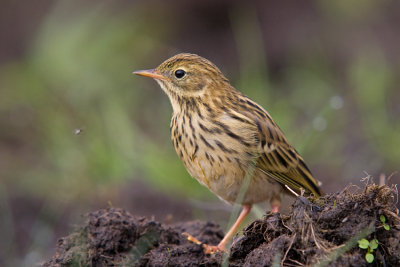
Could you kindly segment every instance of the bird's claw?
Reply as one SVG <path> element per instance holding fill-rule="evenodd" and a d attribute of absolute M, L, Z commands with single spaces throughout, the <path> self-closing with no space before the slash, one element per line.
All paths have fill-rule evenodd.
<path fill-rule="evenodd" d="M 213 254 L 220 251 L 222 251 L 225 249 L 222 249 L 218 246 L 214 246 L 205 244 L 200 241 L 199 240 L 188 233 L 184 232 L 183 235 L 186 236 L 187 240 L 198 245 L 201 245 L 203 248 L 205 254 Z"/>
<path fill-rule="evenodd" d="M 204 253 L 207 254 L 213 254 L 217 252 L 224 251 L 217 246 L 208 245 L 206 244 L 202 244 L 203 250 L 204 248 Z"/>
<path fill-rule="evenodd" d="M 184 232 L 183 235 L 186 236 L 187 240 L 198 245 L 203 245 L 203 243 L 188 233 L 186 232 Z"/>

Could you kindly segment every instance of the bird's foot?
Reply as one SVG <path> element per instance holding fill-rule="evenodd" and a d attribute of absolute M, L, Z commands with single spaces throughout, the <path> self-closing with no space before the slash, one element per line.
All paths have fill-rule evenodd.
<path fill-rule="evenodd" d="M 187 240 L 198 245 L 202 245 L 203 243 L 196 238 L 189 234 L 190 233 L 184 232 L 183 235 L 186 236 Z"/>
<path fill-rule="evenodd" d="M 204 251 L 205 254 L 213 254 L 217 252 L 224 251 L 224 249 L 222 249 L 218 246 L 214 246 L 205 244 L 202 244 Z"/>
<path fill-rule="evenodd" d="M 280 209 L 280 203 L 278 204 L 271 204 L 272 209 L 271 210 L 272 213 L 278 213 Z"/>
<path fill-rule="evenodd" d="M 203 247 L 205 255 L 206 254 L 213 254 L 220 251 L 224 251 L 225 250 L 222 246 L 218 245 L 219 246 L 208 245 L 203 243 L 196 238 L 191 235 L 190 234 L 185 232 L 183 235 L 186 236 L 187 240 Z"/>
<path fill-rule="evenodd" d="M 273 207 L 272 208 L 271 212 L 274 213 L 278 213 L 279 211 L 279 207 L 275 207 L 277 206 Z"/>

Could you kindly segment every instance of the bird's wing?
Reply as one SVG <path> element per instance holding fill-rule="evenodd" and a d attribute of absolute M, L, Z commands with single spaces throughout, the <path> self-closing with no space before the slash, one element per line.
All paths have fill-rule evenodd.
<path fill-rule="evenodd" d="M 256 160 L 256 167 L 273 179 L 284 185 L 288 186 L 295 191 L 300 193 L 302 188 L 308 193 L 312 193 L 318 196 L 322 194 L 317 182 L 306 165 L 305 164 L 303 159 L 291 145 L 287 141 L 283 133 L 264 109 L 252 101 L 254 111 L 248 110 L 240 112 L 256 124 L 257 128 L 258 144 L 257 148 L 258 156 Z"/>

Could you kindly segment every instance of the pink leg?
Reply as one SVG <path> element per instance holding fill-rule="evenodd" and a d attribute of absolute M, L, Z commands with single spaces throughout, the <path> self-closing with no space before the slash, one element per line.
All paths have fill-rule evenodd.
<path fill-rule="evenodd" d="M 240 225 L 241 223 L 251 210 L 252 206 L 250 205 L 244 205 L 242 210 L 237 220 L 236 221 L 225 236 L 217 246 L 219 250 L 225 250 L 225 247 L 228 242 L 233 236 Z"/>
<path fill-rule="evenodd" d="M 272 213 L 278 213 L 280 209 L 281 204 L 281 200 L 279 196 L 275 196 L 270 199 L 270 204 Z"/>
<path fill-rule="evenodd" d="M 272 213 L 278 213 L 280 208 L 280 205 L 271 205 L 272 209 L 272 211 L 271 209 Z"/>
<path fill-rule="evenodd" d="M 228 242 L 233 236 L 240 225 L 241 223 L 251 210 L 252 206 L 250 205 L 243 205 L 243 208 L 238 218 L 234 224 L 232 226 L 225 236 L 220 242 L 217 246 L 212 246 L 204 244 L 203 245 L 205 253 L 210 254 L 214 253 L 218 251 L 224 251 Z"/>

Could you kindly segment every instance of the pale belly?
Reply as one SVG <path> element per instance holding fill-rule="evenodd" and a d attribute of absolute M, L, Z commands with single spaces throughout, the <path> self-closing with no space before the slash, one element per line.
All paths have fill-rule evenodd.
<path fill-rule="evenodd" d="M 188 172 L 201 183 L 220 198 L 230 203 L 252 204 L 273 199 L 280 199 L 280 195 L 283 191 L 282 186 L 269 178 L 261 171 L 252 167 L 248 169 L 247 173 L 243 171 L 238 171 L 238 164 L 236 163 L 214 164 L 212 166 L 208 160 L 195 159 L 192 165 L 187 167 Z"/>
<path fill-rule="evenodd" d="M 260 170 L 254 167 L 249 167 L 254 159 L 251 157 L 254 147 L 245 146 L 235 140 L 227 139 L 226 135 L 222 134 L 214 134 L 203 131 L 199 131 L 195 132 L 195 126 L 202 128 L 198 123 L 194 117 L 186 120 L 181 119 L 179 124 L 174 118 L 171 123 L 171 133 L 174 146 L 177 153 L 190 175 L 208 188 L 220 198 L 230 203 L 252 204 L 273 199 L 280 199 L 279 195 L 283 190 L 282 186 L 270 178 Z M 212 125 L 203 125 L 203 128 L 207 127 L 211 129 Z M 236 133 L 241 136 L 240 131 L 236 129 Z"/>

